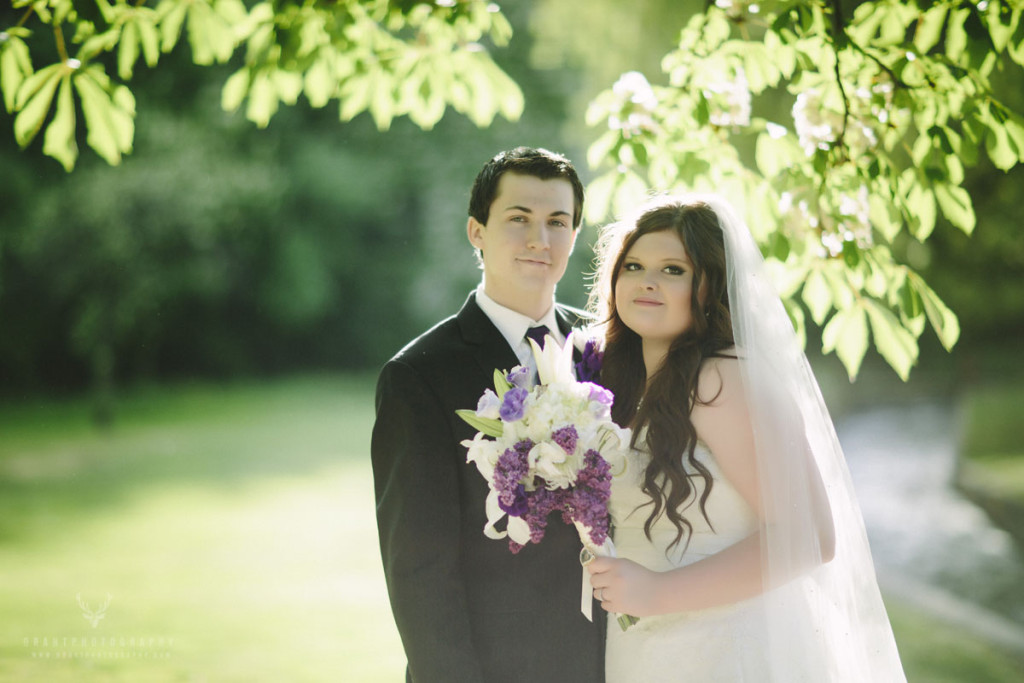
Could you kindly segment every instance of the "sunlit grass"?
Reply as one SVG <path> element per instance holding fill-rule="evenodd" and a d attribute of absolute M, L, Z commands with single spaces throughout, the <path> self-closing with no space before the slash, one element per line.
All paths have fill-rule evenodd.
<path fill-rule="evenodd" d="M 80 431 L 73 419 L 69 429 L 25 430 L 0 444 L 0 466 L 4 481 L 0 521 L 0 680 L 65 681 L 393 681 L 402 678 L 404 659 L 390 615 L 377 553 L 368 447 L 372 412 L 371 387 L 366 381 L 306 380 L 267 387 L 194 388 L 175 396 L 144 397 L 140 405 L 126 405 L 121 426 L 108 436 Z M 95 630 L 86 621 L 75 599 L 78 593 L 94 608 L 110 593 L 112 601 Z"/>
<path fill-rule="evenodd" d="M 264 681 L 383 683 L 403 680 L 404 658 L 390 614 L 378 554 L 368 451 L 373 412 L 371 378 L 307 378 L 266 384 L 202 385 L 134 392 L 125 397 L 114 431 L 99 434 L 88 423 L 88 404 L 76 401 L 0 406 L 0 680 L 61 682 Z M 1009 683 L 1018 679 L 1019 664 L 993 649 L 891 599 L 887 602 L 910 682 Z M 76 600 L 78 593 L 90 607 L 97 607 L 109 592 L 112 599 L 96 629 L 90 626 Z"/>

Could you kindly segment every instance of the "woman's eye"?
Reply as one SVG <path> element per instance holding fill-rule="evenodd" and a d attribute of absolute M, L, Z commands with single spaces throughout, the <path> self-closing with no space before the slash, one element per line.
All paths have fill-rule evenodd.
<path fill-rule="evenodd" d="M 623 270 L 628 271 L 635 271 L 640 270 L 640 265 L 637 263 L 628 263 L 623 265 Z"/>
<path fill-rule="evenodd" d="M 663 270 L 667 273 L 674 275 L 681 275 L 685 273 L 684 269 L 678 266 L 668 266 Z"/>

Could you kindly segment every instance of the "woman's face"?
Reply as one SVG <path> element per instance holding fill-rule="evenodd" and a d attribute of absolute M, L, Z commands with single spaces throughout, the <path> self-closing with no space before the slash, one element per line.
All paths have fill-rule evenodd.
<path fill-rule="evenodd" d="M 667 350 L 673 341 L 693 324 L 691 301 L 693 286 L 693 267 L 680 238 L 672 229 L 645 234 L 636 240 L 624 258 L 615 287 L 616 308 L 623 323 L 641 337 L 645 346 Z"/>

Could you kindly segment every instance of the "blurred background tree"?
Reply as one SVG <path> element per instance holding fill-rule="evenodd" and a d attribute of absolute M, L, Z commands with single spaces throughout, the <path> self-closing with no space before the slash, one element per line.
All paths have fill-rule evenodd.
<path fill-rule="evenodd" d="M 747 195 L 777 201 L 787 188 L 815 188 L 820 215 L 843 220 L 849 183 L 864 182 L 885 201 L 868 207 L 871 218 L 886 218 L 867 243 L 861 234 L 829 244 L 823 228 L 760 233 L 767 252 L 799 274 L 829 268 L 840 284 L 813 292 L 800 277 L 787 293 L 796 322 L 809 309 L 811 337 L 846 309 L 872 297 L 888 309 L 901 345 L 882 352 L 904 377 L 916 359 L 923 310 L 898 277 L 913 270 L 964 320 L 963 341 L 980 345 L 1024 328 L 1024 243 L 1010 210 L 1021 179 L 1016 128 L 1024 84 L 1018 64 L 1024 27 L 1018 2 L 925 3 L 910 12 L 893 3 L 760 3 L 719 2 L 702 11 L 665 0 L 630 7 L 612 0 L 511 2 L 497 9 L 482 3 L 277 2 L 267 3 L 194 2 L 175 30 L 159 29 L 158 54 L 147 57 L 146 21 L 160 29 L 185 2 L 141 4 L 39 1 L 0 13 L 5 113 L 0 123 L 15 134 L 0 137 L 0 326 L 0 392 L 11 395 L 95 388 L 100 416 L 109 415 L 111 387 L 119 383 L 190 377 L 237 377 L 320 370 L 372 370 L 414 335 L 456 308 L 479 278 L 463 234 L 469 185 L 488 155 L 520 143 L 548 147 L 573 157 L 590 186 L 591 226 L 647 186 L 667 188 L 673 172 L 696 188 L 701 168 L 728 191 L 728 172 L 743 180 Z M 999 138 L 990 103 L 982 131 L 954 120 L 924 128 L 904 118 L 893 144 L 909 152 L 882 149 L 851 155 L 851 136 L 826 138 L 808 157 L 799 145 L 796 126 L 769 127 L 792 113 L 801 88 L 824 84 L 827 53 L 855 54 L 854 39 L 878 44 L 878 58 L 841 67 L 844 78 L 869 78 L 912 43 L 921 21 L 942 11 L 942 27 L 918 60 L 948 71 L 954 80 L 979 75 L 1008 114 Z M 68 149 L 90 146 L 91 120 L 75 111 L 72 142 L 46 144 L 46 137 L 61 120 L 62 87 L 81 99 L 74 80 L 87 63 L 107 74 L 111 89 L 131 87 L 131 153 L 74 156 L 74 173 L 66 173 Z M 962 218 L 934 211 L 934 232 L 924 231 L 919 210 L 905 202 L 914 184 L 900 185 L 904 168 L 930 166 L 948 174 L 940 182 L 966 188 L 979 220 L 969 239 Z M 739 65 L 757 99 L 747 127 L 717 118 L 728 97 L 685 75 L 702 73 L 702 59 L 715 61 L 735 83 Z M 642 72 L 658 103 L 648 113 L 661 129 L 607 128 L 649 103 L 607 88 L 627 69 Z M 69 32 L 63 50 L 106 36 L 90 57 L 63 55 L 53 35 L 28 19 L 75 22 L 94 3 L 93 27 Z M 833 337 L 854 341 L 841 355 L 853 375 L 867 349 L 867 324 Z M 200 27 L 241 13 L 230 52 Z M 903 21 L 901 35 L 860 27 L 873 7 Z M 54 93 L 36 127 L 17 123 L 48 82 Z M 586 228 L 569 272 L 588 269 L 593 228 Z M 559 298 L 582 305 L 586 283 L 570 276 L 560 287 Z M 870 263 L 890 258 L 883 288 L 870 291 Z M 316 75 L 328 53 L 335 69 L 330 89 Z M 958 58 L 947 46 L 959 25 L 967 33 Z M 701 53 L 692 41 L 700 26 L 716 44 Z M 824 98 L 819 111 L 843 114 L 841 100 Z M 786 225 L 769 206 L 759 226 Z M 375 25 L 367 34 L 344 29 L 355 19 Z M 818 175 L 844 179 L 844 187 L 814 183 Z M 64 64 L 30 85 L 26 50 L 33 74 Z M 956 337 L 949 323 L 938 331 L 947 347 Z M 455 69 L 459 59 L 476 59 L 477 71 Z M 471 73 L 475 96 L 455 85 Z M 856 125 L 880 124 L 857 110 Z M 589 106 L 596 132 L 581 124 Z M 998 145 L 974 154 L 994 134 Z"/>

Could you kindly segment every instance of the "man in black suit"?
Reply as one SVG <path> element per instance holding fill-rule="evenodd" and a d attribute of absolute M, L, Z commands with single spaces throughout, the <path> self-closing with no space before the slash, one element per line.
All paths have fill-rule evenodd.
<path fill-rule="evenodd" d="M 459 312 L 414 340 L 386 364 L 379 377 L 371 448 L 381 552 L 392 608 L 408 661 L 406 680 L 421 683 L 599 683 L 603 681 L 604 613 L 592 623 L 581 614 L 580 540 L 575 530 L 553 516 L 542 541 L 511 554 L 507 542 L 485 538 L 487 484 L 474 465 L 467 464 L 463 442 L 475 433 L 454 411 L 474 407 L 485 389 L 493 386 L 493 370 L 533 363 L 525 331 L 544 324 L 561 343 L 572 327 L 582 322 L 578 312 L 555 303 L 554 290 L 565 270 L 582 220 L 583 188 L 570 161 L 546 150 L 520 147 L 494 156 L 479 173 L 472 189 L 467 234 L 482 265 L 483 279 Z"/>

